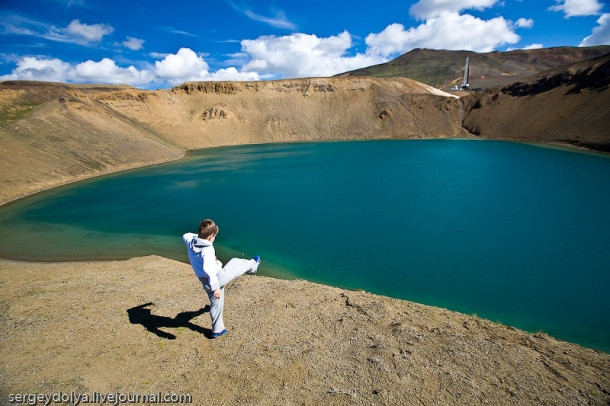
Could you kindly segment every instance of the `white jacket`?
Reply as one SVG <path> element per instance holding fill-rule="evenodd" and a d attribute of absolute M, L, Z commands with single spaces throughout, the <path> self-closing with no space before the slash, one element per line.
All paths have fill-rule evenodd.
<path fill-rule="evenodd" d="M 209 287 L 213 291 L 220 288 L 220 286 L 217 275 L 219 270 L 222 269 L 222 264 L 216 257 L 215 250 L 212 243 L 208 240 L 199 238 L 195 233 L 185 233 L 183 236 L 183 240 L 187 246 L 187 251 L 190 262 L 196 274 L 199 278 L 205 278 Z"/>

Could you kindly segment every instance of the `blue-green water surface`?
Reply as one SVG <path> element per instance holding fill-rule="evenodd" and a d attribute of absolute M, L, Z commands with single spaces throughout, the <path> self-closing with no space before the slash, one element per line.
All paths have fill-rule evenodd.
<path fill-rule="evenodd" d="M 219 257 L 262 255 L 262 274 L 300 278 L 342 287 L 358 289 L 470 313 L 531 331 L 544 331 L 556 337 L 610 351 L 610 301 L 607 294 L 610 283 L 610 158 L 509 142 L 450 140 L 423 141 L 378 141 L 259 145 L 211 149 L 192 153 L 181 161 L 95 179 L 33 196 L 0 208 L 0 257 L 32 260 L 70 260 L 124 258 L 140 255 L 155 254 L 187 261 L 181 234 L 195 230 L 201 218 L 213 218 L 221 228 L 216 244 Z"/>

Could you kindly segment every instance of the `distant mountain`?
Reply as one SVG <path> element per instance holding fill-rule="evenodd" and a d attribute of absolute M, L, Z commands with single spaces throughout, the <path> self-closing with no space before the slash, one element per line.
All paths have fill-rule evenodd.
<path fill-rule="evenodd" d="M 610 52 L 610 46 L 598 46 L 594 47 L 562 47 L 502 52 L 478 53 L 470 51 L 456 51 L 421 49 L 415 49 L 389 62 L 340 74 L 336 76 L 407 77 L 438 88 L 449 88 L 462 83 L 463 71 L 466 57 L 469 57 L 470 71 L 470 77 L 469 84 L 472 89 L 478 89 L 508 84 L 543 71 L 604 55 Z"/>

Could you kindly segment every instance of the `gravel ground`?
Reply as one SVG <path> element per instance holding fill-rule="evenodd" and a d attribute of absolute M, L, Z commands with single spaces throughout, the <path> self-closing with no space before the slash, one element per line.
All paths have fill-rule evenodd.
<path fill-rule="evenodd" d="M 610 403 L 610 355 L 539 334 L 531 334 L 469 315 L 358 291 L 352 291 L 300 281 L 288 281 L 259 276 L 242 276 L 226 288 L 225 321 L 230 334 L 214 340 L 208 338 L 211 326 L 206 296 L 189 265 L 155 256 L 122 261 L 55 263 L 29 263 L 0 260 L 0 403 L 7 404 L 18 394 L 87 394 L 188 394 L 193 404 L 389 404 L 502 404 L 605 405 Z"/>

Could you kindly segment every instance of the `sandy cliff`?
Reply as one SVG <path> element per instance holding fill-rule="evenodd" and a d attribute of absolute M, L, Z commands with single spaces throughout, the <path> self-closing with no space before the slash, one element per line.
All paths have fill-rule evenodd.
<path fill-rule="evenodd" d="M 610 53 L 605 56 L 574 64 L 566 68 L 554 69 L 512 84 L 475 93 L 463 98 L 466 109 L 463 125 L 470 132 L 485 138 L 518 140 L 540 142 L 556 142 L 610 152 Z"/>
<path fill-rule="evenodd" d="M 5 202 L 22 196 L 77 180 L 115 171 L 180 158 L 183 153 L 149 127 L 113 110 L 101 102 L 97 97 L 130 88 L 103 86 L 78 86 L 50 83 L 26 82 L 5 82 L 0 85 L 0 137 L 2 141 L 0 148 L 0 202 Z"/>
<path fill-rule="evenodd" d="M 263 82 L 218 82 L 186 83 L 169 90 L 146 91 L 124 86 L 102 86 L 33 82 L 1 82 L 0 87 L 0 136 L 2 140 L 0 167 L 0 203 L 76 180 L 125 169 L 180 158 L 186 150 L 219 146 L 257 143 L 356 139 L 395 139 L 461 137 L 475 137 L 540 142 L 559 142 L 601 150 L 610 150 L 610 133 L 607 126 L 610 103 L 609 75 L 610 54 L 603 57 L 553 70 L 512 85 L 469 94 L 459 98 L 418 82 L 404 78 L 391 79 L 360 77 L 298 79 Z"/>
<path fill-rule="evenodd" d="M 461 104 L 457 98 L 426 85 L 407 79 L 372 79 L 366 78 L 344 79 L 332 78 L 252 82 L 187 83 L 170 90 L 144 91 L 124 86 L 86 86 L 33 82 L 3 82 L 0 86 L 0 134 L 4 159 L 0 163 L 1 183 L 0 202 L 5 202 L 33 192 L 66 183 L 72 180 L 128 168 L 179 158 L 185 149 L 255 143 L 351 139 L 452 137 L 469 135 L 461 127 Z"/>

